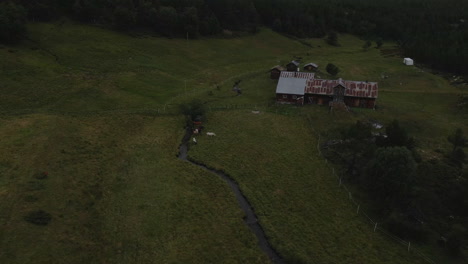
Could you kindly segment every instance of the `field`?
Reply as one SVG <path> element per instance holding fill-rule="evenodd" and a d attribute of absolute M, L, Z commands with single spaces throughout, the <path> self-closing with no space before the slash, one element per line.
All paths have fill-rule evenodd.
<path fill-rule="evenodd" d="M 341 47 L 329 47 L 320 39 L 305 40 L 312 44 L 312 48 L 263 28 L 257 35 L 231 39 L 172 40 L 148 36 L 132 37 L 95 27 L 78 25 L 68 22 L 63 25 L 33 24 L 29 25 L 30 39 L 17 47 L 0 46 L 0 208 L 0 263 L 268 263 L 268 259 L 258 247 L 256 239 L 242 220 L 243 215 L 227 185 L 215 175 L 177 159 L 177 151 L 184 132 L 184 117 L 176 113 L 178 105 L 196 98 L 203 101 L 208 111 L 205 128 L 218 134 L 216 138 L 196 137 L 199 143 L 190 149 L 189 156 L 195 160 L 224 171 L 236 180 L 255 210 L 270 242 L 285 260 L 292 263 L 424 263 L 420 258 L 373 230 L 348 202 L 316 148 L 319 133 L 332 138 L 338 127 L 363 119 L 373 119 L 385 123 L 397 117 L 416 138 L 425 157 L 433 157 L 449 147 L 445 137 L 458 126 L 467 130 L 467 117 L 453 106 L 458 94 L 468 91 L 450 86 L 445 80 L 414 67 L 405 67 L 397 57 L 383 58 L 375 48 L 362 52 L 362 41 L 352 36 L 340 36 Z M 330 61 L 342 69 L 339 76 L 347 79 L 378 81 L 381 88 L 377 111 L 356 109 L 351 113 L 329 113 L 326 107 L 271 106 L 276 83 L 268 78 L 267 70 L 273 66 L 291 60 L 296 55 L 324 66 Z M 41 209 L 53 215 L 48 226 L 37 226 L 23 220 L 26 213 Z M 231 90 L 233 81 L 240 79 L 243 95 L 237 97 Z M 38 179 L 35 174 L 48 171 L 48 178 Z M 318 73 L 323 78 L 332 78 L 325 73 Z M 260 110 L 260 114 L 253 114 L 251 110 Z"/>

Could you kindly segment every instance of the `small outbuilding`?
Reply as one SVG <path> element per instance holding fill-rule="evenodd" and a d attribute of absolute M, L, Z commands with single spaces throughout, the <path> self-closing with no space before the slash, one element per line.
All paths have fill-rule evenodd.
<path fill-rule="evenodd" d="M 403 63 L 406 65 L 414 65 L 413 59 L 409 58 L 404 58 Z"/>
<path fill-rule="evenodd" d="M 309 63 L 305 65 L 304 65 L 303 69 L 307 71 L 316 71 L 318 69 L 318 65 L 314 63 Z"/>
<path fill-rule="evenodd" d="M 279 65 L 276 66 L 270 69 L 270 78 L 273 79 L 279 79 L 281 72 L 286 70 L 285 68 Z"/>
<path fill-rule="evenodd" d="M 287 71 L 298 71 L 298 68 L 300 63 L 298 61 L 294 60 L 292 61 L 286 65 Z"/>

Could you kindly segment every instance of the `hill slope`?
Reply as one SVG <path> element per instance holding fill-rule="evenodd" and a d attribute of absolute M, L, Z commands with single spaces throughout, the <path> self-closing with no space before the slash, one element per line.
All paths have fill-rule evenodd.
<path fill-rule="evenodd" d="M 174 40 L 149 37 L 135 38 L 98 28 L 73 24 L 31 24 L 31 39 L 18 47 L 0 48 L 1 81 L 0 114 L 0 220 L 0 263 L 59 263 L 66 259 L 66 263 L 187 263 L 264 263 L 269 261 L 258 248 L 254 237 L 242 221 L 242 213 L 225 183 L 215 176 L 177 159 L 175 155 L 183 133 L 184 119 L 176 113 L 177 105 L 193 98 L 202 98 L 209 111 L 206 127 L 218 133 L 217 139 L 199 138 L 199 144 L 188 153 L 195 159 L 225 171 L 236 179 L 247 197 L 252 202 L 272 244 L 287 260 L 306 263 L 420 263 L 420 259 L 372 230 L 337 191 L 329 171 L 316 151 L 317 138 L 304 116 L 312 117 L 314 129 L 323 132 L 364 117 L 384 121 L 400 117 L 419 137 L 430 154 L 455 126 L 466 126 L 463 115 L 456 115 L 450 106 L 459 91 L 437 76 L 402 66 L 398 58 L 383 58 L 377 50 L 361 51 L 361 41 L 351 36 L 341 36 L 342 47 L 328 47 L 319 39 L 309 40 L 313 49 L 264 29 L 254 36 L 231 39 Z M 355 114 L 329 115 L 323 107 L 267 107 L 274 95 L 275 81 L 269 80 L 266 72 L 270 67 L 290 60 L 295 56 L 318 63 L 323 67 L 330 61 L 342 68 L 341 78 L 378 81 L 383 71 L 392 77 L 381 81 L 380 111 L 356 110 Z M 33 225 L 23 220 L 27 212 L 44 209 L 53 216 L 47 227 Z M 242 78 L 243 96 L 236 96 L 231 90 L 232 82 Z M 43 171 L 49 172 L 47 179 L 38 179 L 34 176 Z M 258 108 L 263 112 L 255 116 L 249 111 Z M 331 78 L 325 73 L 319 73 L 324 78 Z"/>

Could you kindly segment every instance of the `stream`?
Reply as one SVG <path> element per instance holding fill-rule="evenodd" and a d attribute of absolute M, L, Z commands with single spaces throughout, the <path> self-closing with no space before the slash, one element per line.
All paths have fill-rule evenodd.
<path fill-rule="evenodd" d="M 277 252 L 276 252 L 270 244 L 258 220 L 253 208 L 246 198 L 243 194 L 238 185 L 231 177 L 220 171 L 208 168 L 207 166 L 192 161 L 188 159 L 188 145 L 192 134 L 190 129 L 187 129 L 186 133 L 179 148 L 179 154 L 178 158 L 185 161 L 189 162 L 194 165 L 202 168 L 212 173 L 217 175 L 223 179 L 229 186 L 234 193 L 238 203 L 240 207 L 245 214 L 244 221 L 245 223 L 255 235 L 258 240 L 258 244 L 261 250 L 270 258 L 271 262 L 276 264 L 280 264 L 284 263 L 284 262 Z"/>

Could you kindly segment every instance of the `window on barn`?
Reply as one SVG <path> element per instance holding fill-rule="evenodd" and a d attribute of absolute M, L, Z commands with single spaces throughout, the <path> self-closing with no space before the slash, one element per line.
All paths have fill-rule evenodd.
<path fill-rule="evenodd" d="M 287 99 L 287 95 L 283 95 L 283 99 Z"/>
<path fill-rule="evenodd" d="M 292 96 L 293 99 L 297 99 L 297 96 L 295 95 Z"/>

